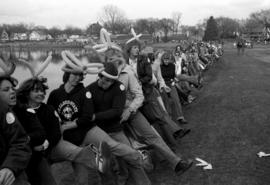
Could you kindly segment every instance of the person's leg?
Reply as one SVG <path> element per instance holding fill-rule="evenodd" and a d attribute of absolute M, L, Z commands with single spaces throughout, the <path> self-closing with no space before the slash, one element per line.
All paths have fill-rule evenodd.
<path fill-rule="evenodd" d="M 50 154 L 50 159 L 54 162 L 65 161 L 69 161 L 73 162 L 73 165 L 74 173 L 76 177 L 79 184 L 86 184 L 88 185 L 101 184 L 101 181 L 97 170 L 97 166 L 95 160 L 95 156 L 92 150 L 88 146 L 84 147 L 79 147 L 69 142 L 64 140 L 60 140 L 58 144 L 53 148 Z"/>
<path fill-rule="evenodd" d="M 15 181 L 11 184 L 13 185 L 30 185 L 30 183 L 29 183 L 26 175 L 25 172 L 23 172 L 17 177 L 16 177 Z"/>
<path fill-rule="evenodd" d="M 181 119 L 184 119 L 184 117 L 182 109 L 182 105 L 180 104 L 180 100 L 175 86 L 173 86 L 171 87 L 171 91 L 170 93 L 171 97 L 173 100 L 174 108 L 176 109 L 173 109 L 173 112 L 175 112 L 171 115 L 175 115 L 171 118 L 173 118 L 173 120 L 177 121 Z"/>
<path fill-rule="evenodd" d="M 96 146 L 99 146 L 100 142 L 106 142 L 108 145 L 113 155 L 120 157 L 128 164 L 128 168 L 137 171 L 143 170 L 142 167 L 142 159 L 140 154 L 129 146 L 123 143 L 118 142 L 116 141 L 105 132 L 97 126 L 92 128 L 92 129 L 88 131 L 83 142 L 83 145 L 87 145 L 92 144 Z M 141 175 L 141 180 L 142 184 L 149 184 L 149 180 L 141 173 L 137 173 Z M 136 174 L 131 174 L 134 175 Z"/>
<path fill-rule="evenodd" d="M 163 140 L 160 136 L 158 136 L 152 128 L 151 126 L 144 116 L 138 111 L 132 118 L 129 123 L 136 133 L 139 136 L 144 139 L 144 141 L 146 144 L 151 145 L 159 152 L 164 156 L 164 158 L 168 160 L 174 170 L 176 164 L 180 161 L 180 158 L 174 154 L 171 150 Z"/>
<path fill-rule="evenodd" d="M 128 169 L 130 174 L 131 180 L 135 182 L 136 185 L 140 185 L 149 184 L 149 185 L 151 184 L 150 180 L 149 180 L 147 175 L 143 169 L 143 167 L 139 168 L 129 168 L 129 166 L 127 166 Z M 120 132 L 109 133 L 110 136 L 117 141 L 121 143 L 123 143 L 129 146 L 131 146 L 129 141 L 128 139 L 122 131 Z"/>

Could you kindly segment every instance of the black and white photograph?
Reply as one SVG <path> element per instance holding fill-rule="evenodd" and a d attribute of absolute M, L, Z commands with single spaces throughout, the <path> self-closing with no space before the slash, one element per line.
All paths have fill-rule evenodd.
<path fill-rule="evenodd" d="M 270 0 L 225 0 L 221 1 L 207 0 L 193 1 L 167 0 L 0 0 L 0 185 L 270 185 Z"/>

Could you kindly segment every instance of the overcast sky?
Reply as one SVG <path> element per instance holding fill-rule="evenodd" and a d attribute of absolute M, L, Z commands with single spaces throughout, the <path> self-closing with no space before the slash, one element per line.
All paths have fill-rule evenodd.
<path fill-rule="evenodd" d="M 151 17 L 156 18 L 171 18 L 172 12 L 182 12 L 182 24 L 189 25 L 194 25 L 205 18 L 211 15 L 215 17 L 221 16 L 225 16 L 233 18 L 247 18 L 252 12 L 270 8 L 270 0 L 132 0 L 134 1 L 126 0 L 0 0 L 0 24 L 6 23 L 10 24 L 23 22 L 24 23 L 33 23 L 36 25 L 43 25 L 47 27 L 51 27 L 56 25 L 64 28 L 67 24 L 84 28 L 90 23 L 98 21 L 98 16 L 104 6 L 109 4 L 114 5 L 123 10 L 129 19 L 147 18 Z"/>

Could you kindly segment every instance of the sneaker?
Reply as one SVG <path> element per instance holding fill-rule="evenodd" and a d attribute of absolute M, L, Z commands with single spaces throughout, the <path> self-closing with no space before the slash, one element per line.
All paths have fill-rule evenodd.
<path fill-rule="evenodd" d="M 182 128 L 181 130 L 175 132 L 173 135 L 175 139 L 179 139 L 183 137 L 191 131 L 191 129 Z"/>
<path fill-rule="evenodd" d="M 182 118 L 183 119 L 179 119 L 177 120 L 180 125 L 183 124 L 188 124 L 188 121 L 186 119 Z"/>
<path fill-rule="evenodd" d="M 192 165 L 193 164 L 193 160 L 191 159 L 187 159 L 189 160 L 184 161 L 186 160 L 180 160 L 176 166 L 175 169 L 175 173 L 177 173 L 177 175 L 180 175 L 187 171 Z"/>
<path fill-rule="evenodd" d="M 91 145 L 91 148 L 94 153 L 95 153 L 96 157 L 96 162 L 98 169 L 101 173 L 105 173 L 110 170 L 111 153 L 110 149 L 107 143 L 103 142 L 101 142 L 98 149 L 93 145 Z"/>

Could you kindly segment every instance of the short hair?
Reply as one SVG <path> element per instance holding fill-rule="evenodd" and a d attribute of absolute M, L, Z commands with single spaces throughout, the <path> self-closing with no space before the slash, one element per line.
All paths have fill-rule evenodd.
<path fill-rule="evenodd" d="M 23 82 L 20 86 L 17 91 L 17 97 L 21 104 L 27 104 L 29 95 L 31 91 L 35 89 L 35 87 L 40 90 L 44 92 L 45 94 L 48 87 L 46 83 L 48 79 L 40 77 L 38 78 L 31 78 Z"/>

